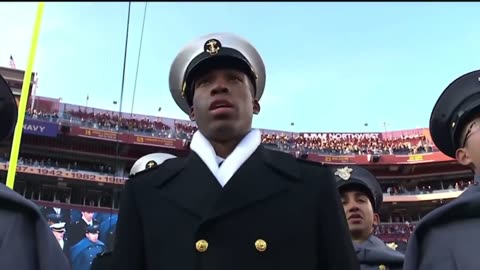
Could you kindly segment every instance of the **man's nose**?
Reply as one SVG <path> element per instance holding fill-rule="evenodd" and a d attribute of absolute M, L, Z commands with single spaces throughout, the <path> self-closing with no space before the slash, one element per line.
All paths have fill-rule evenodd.
<path fill-rule="evenodd" d="M 349 201 L 351 202 L 347 203 L 346 208 L 347 208 L 347 212 L 355 212 L 359 210 L 359 208 L 356 202 L 354 201 Z"/>
<path fill-rule="evenodd" d="M 211 90 L 211 94 L 212 96 L 214 95 L 227 93 L 229 90 L 226 83 L 226 80 L 220 77 L 216 77 L 213 83 L 213 86 Z"/>
<path fill-rule="evenodd" d="M 212 88 L 211 93 L 212 97 L 214 95 L 226 93 L 228 92 L 228 88 L 226 86 L 222 86 L 218 85 L 220 86 L 214 86 L 216 87 Z"/>

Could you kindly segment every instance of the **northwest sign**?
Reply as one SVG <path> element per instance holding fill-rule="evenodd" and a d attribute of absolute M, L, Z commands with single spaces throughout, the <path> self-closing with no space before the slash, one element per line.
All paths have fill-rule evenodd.
<path fill-rule="evenodd" d="M 381 135 L 381 133 L 303 133 L 303 137 L 306 138 L 312 139 L 331 140 L 335 139 L 340 140 L 349 140 L 354 139 L 358 140 L 367 139 L 379 139 Z"/>

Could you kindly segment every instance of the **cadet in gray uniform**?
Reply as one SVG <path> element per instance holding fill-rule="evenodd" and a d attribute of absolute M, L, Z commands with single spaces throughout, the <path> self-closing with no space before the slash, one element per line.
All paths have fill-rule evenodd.
<path fill-rule="evenodd" d="M 452 82 L 441 95 L 435 105 L 430 118 L 430 133 L 433 141 L 440 151 L 456 160 L 461 164 L 469 167 L 475 172 L 474 183 L 456 199 L 434 210 L 428 214 L 417 224 L 416 228 L 408 242 L 404 270 L 480 270 L 480 259 L 478 255 L 478 243 L 480 243 L 480 106 L 480 71 L 478 70 L 463 75 Z"/>
<path fill-rule="evenodd" d="M 229 33 L 214 33 L 194 40 L 181 50 L 172 63 L 169 80 L 171 93 L 178 106 L 196 122 L 199 130 L 193 135 L 190 146 L 191 151 L 186 158 L 172 158 L 150 170 L 138 174 L 126 182 L 120 206 L 113 257 L 113 269 L 118 270 L 165 270 L 170 269 L 193 270 L 289 270 L 293 269 L 310 270 L 354 270 L 359 268 L 334 180 L 327 167 L 317 163 L 299 160 L 289 154 L 267 149 L 261 145 L 261 131 L 252 127 L 252 118 L 260 112 L 260 100 L 264 91 L 266 76 L 264 63 L 258 51 L 245 39 Z"/>
<path fill-rule="evenodd" d="M 29 270 L 69 270 L 70 266 L 68 261 L 56 239 L 52 233 L 46 220 L 41 213 L 38 206 L 31 201 L 26 199 L 0 182 L 0 269 Z M 18 111 L 16 102 L 11 90 L 6 82 L 0 74 L 0 140 L 4 140 L 12 135 L 17 119 Z"/>
<path fill-rule="evenodd" d="M 348 224 L 355 250 L 362 270 L 371 270 L 375 269 L 386 270 L 401 270 L 403 265 L 404 255 L 388 246 L 381 240 L 373 235 L 374 227 L 380 223 L 378 212 L 383 201 L 383 195 L 382 190 L 375 176 L 365 169 L 359 166 L 334 166 L 333 171 L 337 181 L 337 186 L 339 190 Z"/>

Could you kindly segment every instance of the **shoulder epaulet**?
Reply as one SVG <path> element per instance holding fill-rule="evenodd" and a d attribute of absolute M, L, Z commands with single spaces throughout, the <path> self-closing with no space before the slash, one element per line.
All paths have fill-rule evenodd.
<path fill-rule="evenodd" d="M 137 177 L 153 171 L 157 169 L 158 169 L 159 166 L 152 166 L 154 167 L 147 168 L 134 174 L 129 176 L 129 179 L 137 178 Z"/>
<path fill-rule="evenodd" d="M 129 179 L 134 179 L 144 175 L 155 171 L 164 168 L 165 166 L 169 166 L 173 165 L 170 163 L 174 162 L 178 162 L 181 158 L 177 158 L 174 158 L 166 160 L 161 164 L 147 168 L 134 174 L 129 176 Z"/>

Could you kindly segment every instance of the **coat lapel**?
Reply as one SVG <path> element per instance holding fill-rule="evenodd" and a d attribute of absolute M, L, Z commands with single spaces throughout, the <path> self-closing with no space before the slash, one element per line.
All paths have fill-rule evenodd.
<path fill-rule="evenodd" d="M 300 168 L 294 157 L 290 155 L 269 150 L 259 146 L 246 162 L 242 165 L 223 188 L 221 186 L 208 168 L 193 150 L 186 159 L 170 165 L 168 171 L 160 171 L 156 176 L 156 187 L 159 191 L 159 199 L 165 199 L 205 221 L 214 219 L 246 207 L 257 202 L 279 194 L 287 190 L 293 183 L 301 178 Z"/>
<path fill-rule="evenodd" d="M 260 146 L 238 170 L 224 187 L 216 202 L 214 207 L 205 219 L 205 221 L 214 219 L 228 214 L 232 212 L 246 207 L 257 202 L 277 195 L 286 190 L 293 184 L 291 180 L 300 180 L 300 171 L 299 166 L 295 159 L 291 156 L 283 153 L 277 153 L 273 151 L 267 150 Z"/>
<path fill-rule="evenodd" d="M 160 179 L 160 183 L 156 187 L 160 189 L 160 197 L 170 201 L 179 207 L 201 218 L 205 216 L 212 206 L 222 190 L 221 186 L 210 171 L 197 154 L 192 151 L 188 157 L 184 160 L 182 164 L 178 166 L 174 170 L 162 175 L 164 179 Z"/>

